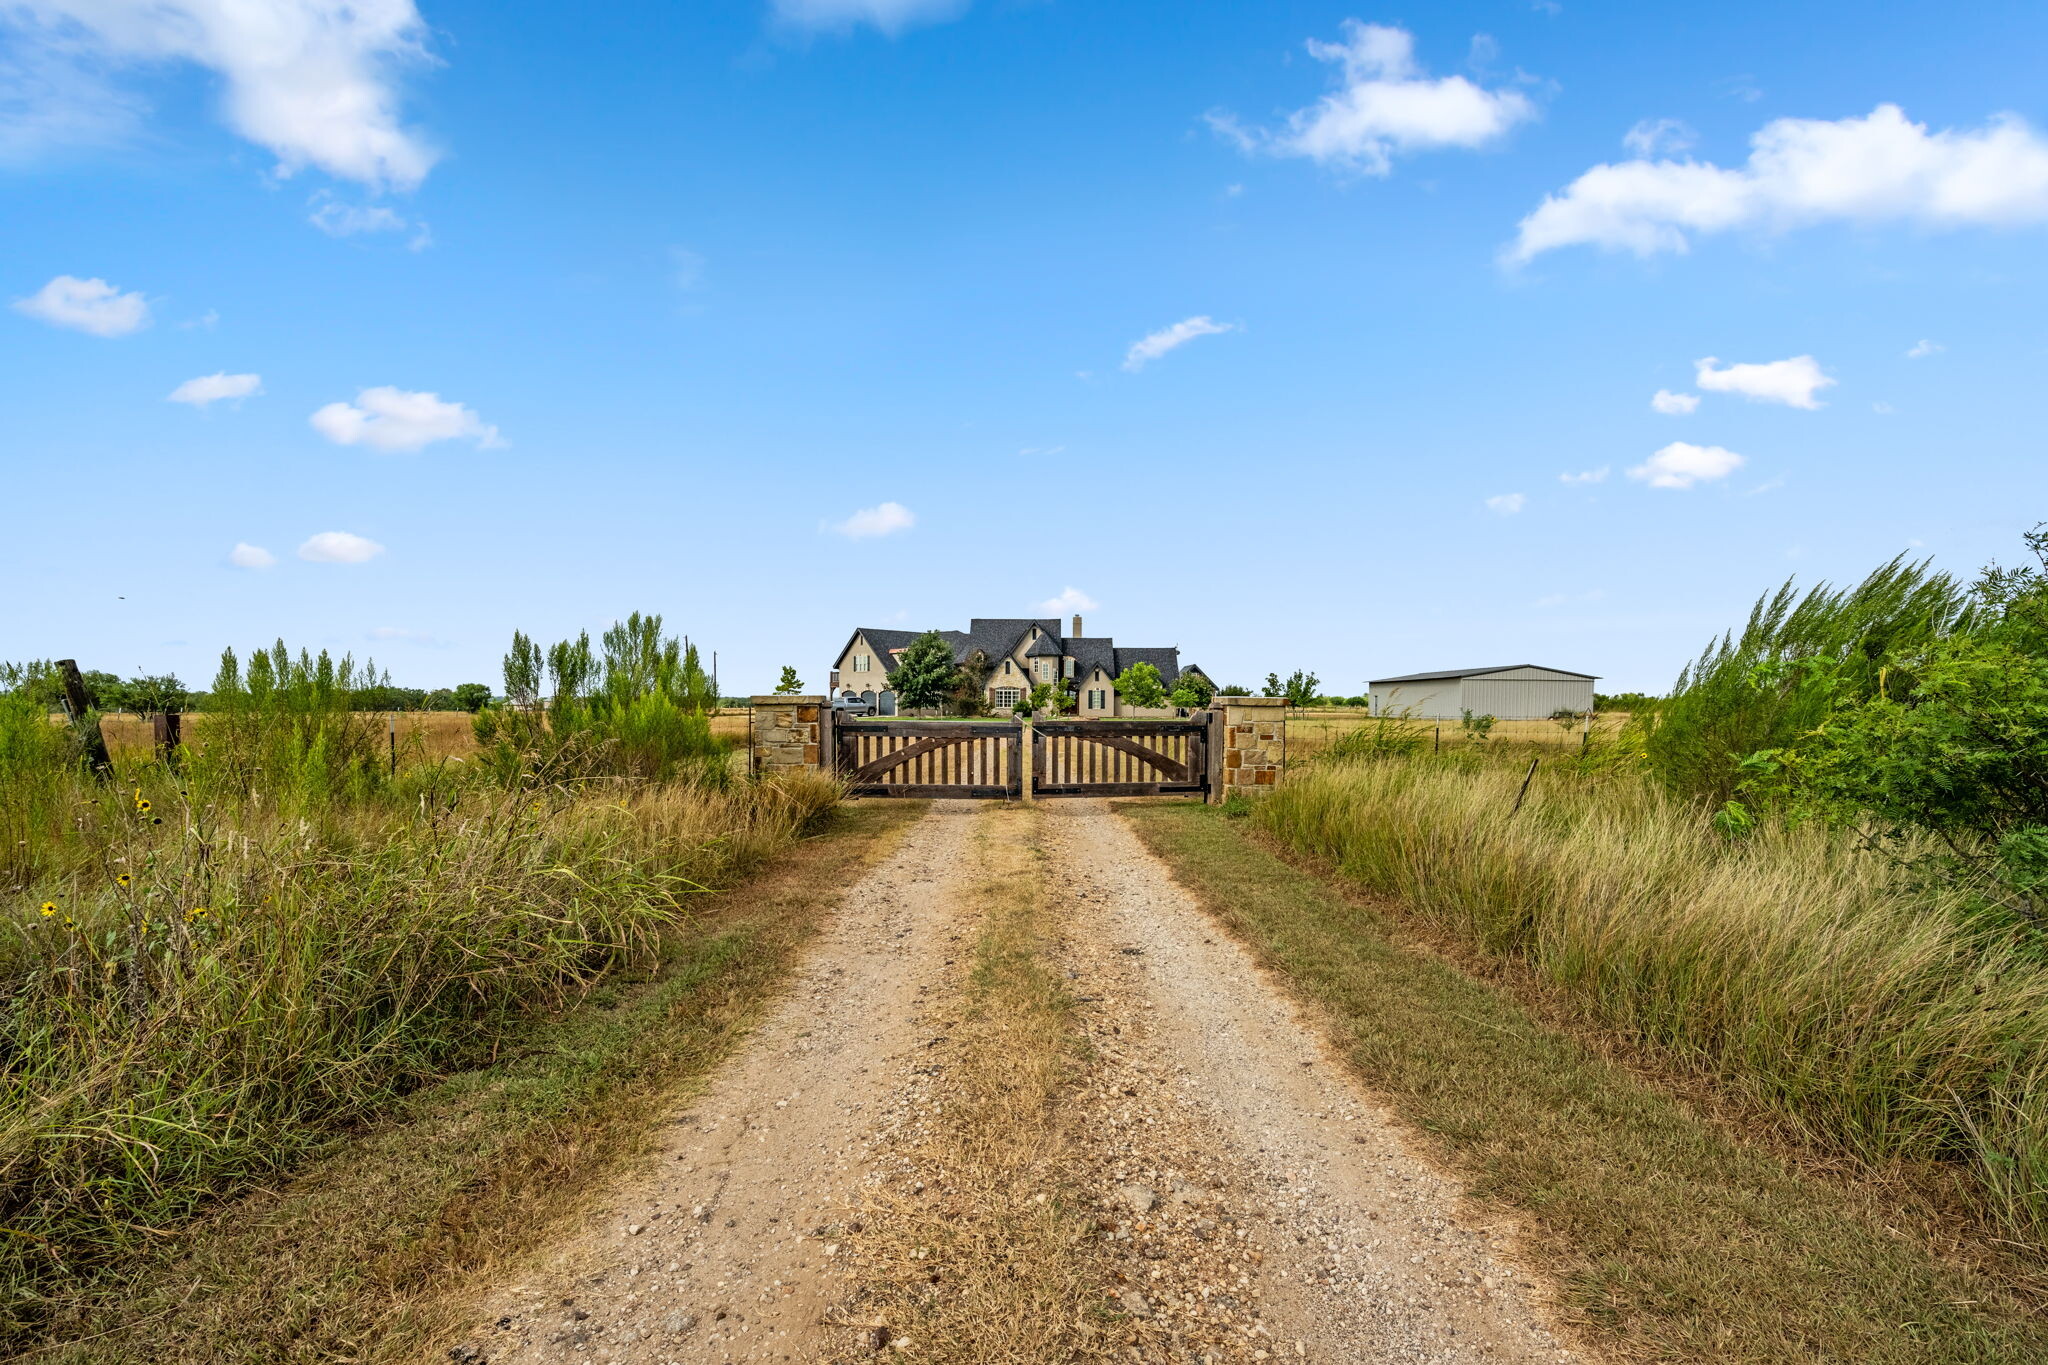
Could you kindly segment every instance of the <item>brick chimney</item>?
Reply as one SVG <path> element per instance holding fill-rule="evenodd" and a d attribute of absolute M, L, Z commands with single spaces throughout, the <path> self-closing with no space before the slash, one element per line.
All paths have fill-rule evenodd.
<path fill-rule="evenodd" d="M 1083 637 L 1083 617 L 1077 613 L 1072 617 L 1072 625 L 1071 638 Z"/>

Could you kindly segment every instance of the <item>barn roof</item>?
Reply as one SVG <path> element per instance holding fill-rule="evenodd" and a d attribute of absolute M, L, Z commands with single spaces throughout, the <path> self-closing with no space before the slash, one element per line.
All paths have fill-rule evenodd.
<path fill-rule="evenodd" d="M 1490 667 L 1424 672 L 1370 680 L 1368 687 L 1377 687 L 1384 683 L 1418 682 L 1483 676 L 1521 669 L 1536 669 L 1570 678 L 1598 681 L 1598 675 L 1591 675 L 1539 665 L 1523 663 Z"/>

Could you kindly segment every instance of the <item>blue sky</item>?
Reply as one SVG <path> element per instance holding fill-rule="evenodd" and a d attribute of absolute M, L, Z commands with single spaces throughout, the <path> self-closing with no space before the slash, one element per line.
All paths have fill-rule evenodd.
<path fill-rule="evenodd" d="M 1373 675 L 1524 660 L 1602 674 L 1604 689 L 1664 689 L 1682 662 L 1783 577 L 1850 578 L 1903 550 L 1970 572 L 2043 516 L 2038 396 L 2048 298 L 2048 11 L 2037 5 L 1775 5 L 1164 3 L 1053 0 L 781 0 L 576 6 L 411 0 L 44 0 L 0 5 L 0 431 L 2 658 L 75 656 L 89 666 L 209 677 L 220 647 L 273 639 L 372 656 L 404 683 L 490 680 L 513 628 L 552 638 L 648 609 L 719 653 L 726 691 L 764 689 L 789 662 L 814 686 L 853 624 L 925 627 L 1082 600 L 1091 632 L 1168 645 L 1230 682 L 1306 666 L 1346 693 Z"/>

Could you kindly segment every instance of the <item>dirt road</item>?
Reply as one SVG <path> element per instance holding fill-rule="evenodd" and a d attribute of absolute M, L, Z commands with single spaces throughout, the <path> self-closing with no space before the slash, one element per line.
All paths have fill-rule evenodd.
<path fill-rule="evenodd" d="M 1573 1360 L 1542 1324 L 1534 1282 L 1509 1261 L 1501 1232 L 1482 1221 L 1358 1086 L 1312 1026 L 1101 801 L 1047 802 L 1004 836 L 1033 843 L 1049 929 L 1042 942 L 1069 990 L 1080 1058 L 1061 1096 L 1063 1130 L 1081 1134 L 1060 1189 L 1016 1194 L 1073 1212 L 1093 1289 L 1074 1305 L 1074 1348 L 1056 1357 L 1165 1361 L 1520 1362 Z M 943 1180 L 898 1153 L 904 1132 L 943 1130 L 949 1114 L 947 1027 L 958 1016 L 989 888 L 983 866 L 992 807 L 940 801 L 894 854 L 848 891 L 784 1002 L 705 1093 L 668 1117 L 670 1134 L 654 1158 L 614 1189 L 594 1193 L 587 1225 L 485 1297 L 454 1359 L 498 1365 L 572 1365 L 933 1358 L 912 1333 L 864 1314 L 859 1245 L 870 1222 Z M 988 1340 L 986 1359 L 1020 1359 L 1002 1340 Z"/>

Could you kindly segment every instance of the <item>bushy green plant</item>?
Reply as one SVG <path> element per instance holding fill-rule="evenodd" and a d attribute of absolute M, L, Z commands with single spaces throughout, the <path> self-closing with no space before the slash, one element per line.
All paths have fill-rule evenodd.
<path fill-rule="evenodd" d="M 1146 708 L 1164 707 L 1167 703 L 1168 695 L 1158 670 L 1154 665 L 1144 662 L 1133 662 L 1112 683 L 1116 696 L 1128 706 Z"/>
<path fill-rule="evenodd" d="M 939 631 L 931 630 L 918 635 L 902 651 L 896 668 L 887 674 L 888 686 L 898 694 L 899 704 L 906 709 L 922 709 L 942 705 L 960 684 L 960 671 L 954 657 L 953 647 Z"/>
<path fill-rule="evenodd" d="M 1788 750 L 1816 728 L 1842 700 L 1878 696 L 1882 683 L 1896 689 L 1911 687 L 1909 660 L 1917 650 L 1973 627 L 1982 611 L 1968 589 L 1948 574 L 1932 572 L 1927 563 L 1907 563 L 1902 555 L 1851 588 L 1837 589 L 1825 582 L 1801 594 L 1792 581 L 1757 601 L 1741 631 L 1726 634 L 1683 670 L 1670 696 L 1636 722 L 1646 726 L 1645 752 L 1656 776 L 1673 792 L 1716 807 L 1735 797 L 1762 771 L 1744 763 L 1759 752 Z"/>

